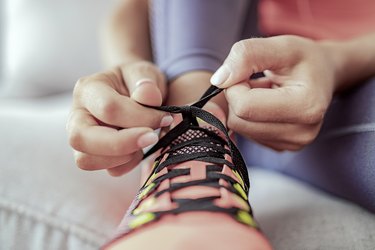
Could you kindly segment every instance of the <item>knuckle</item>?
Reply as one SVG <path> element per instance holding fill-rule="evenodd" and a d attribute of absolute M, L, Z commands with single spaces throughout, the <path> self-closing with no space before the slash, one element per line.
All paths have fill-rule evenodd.
<path fill-rule="evenodd" d="M 246 55 L 251 54 L 252 48 L 252 43 L 245 40 L 242 40 L 237 42 L 232 46 L 230 53 L 229 60 L 236 64 L 238 64 L 238 60 L 241 64 L 243 64 L 247 65 L 250 57 Z"/>
<path fill-rule="evenodd" d="M 87 83 L 88 79 L 88 77 L 82 77 L 78 79 L 74 87 L 73 91 L 73 95 L 75 96 L 79 95 L 84 87 Z"/>
<path fill-rule="evenodd" d="M 307 124 L 316 124 L 322 122 L 326 109 L 320 106 L 315 105 L 315 106 L 312 107 L 307 109 L 301 117 L 302 123 Z"/>
<path fill-rule="evenodd" d="M 299 146 L 299 150 L 300 149 L 305 146 L 308 145 L 313 142 L 316 136 L 315 134 L 311 132 L 309 132 L 301 134 L 297 137 L 295 142 L 296 146 Z"/>
<path fill-rule="evenodd" d="M 236 42 L 232 47 L 230 54 L 229 60 L 232 61 L 233 65 L 247 65 L 252 68 L 251 69 L 252 72 L 259 72 L 259 68 L 258 67 L 260 60 L 259 55 L 260 55 L 259 51 L 261 51 L 265 49 L 262 41 L 258 38 L 250 38 L 252 39 L 247 39 Z"/>
<path fill-rule="evenodd" d="M 87 155 L 82 153 L 77 153 L 75 157 L 75 162 L 78 167 L 83 170 L 92 170 L 94 169 L 93 162 L 91 159 L 91 157 Z"/>
<path fill-rule="evenodd" d="M 119 177 L 123 175 L 124 173 L 122 172 L 125 172 L 121 166 L 119 166 L 111 169 L 107 169 L 108 174 L 113 177 Z"/>
<path fill-rule="evenodd" d="M 242 119 L 250 120 L 252 119 L 254 115 L 251 108 L 248 107 L 247 102 L 241 99 L 238 99 L 234 102 L 233 107 L 233 111 L 236 116 Z"/>
<path fill-rule="evenodd" d="M 98 102 L 98 113 L 101 118 L 105 122 L 111 124 L 116 118 L 118 114 L 118 110 L 119 106 L 115 99 L 108 98 L 107 99 L 103 99 L 99 104 Z"/>
<path fill-rule="evenodd" d="M 245 42 L 246 41 L 243 40 L 239 41 L 233 44 L 232 48 L 232 52 L 236 54 L 242 54 L 246 52 L 247 51 L 247 47 Z"/>
<path fill-rule="evenodd" d="M 69 129 L 68 134 L 69 143 L 74 149 L 78 150 L 82 149 L 83 141 L 83 137 L 81 131 L 77 129 L 73 126 L 72 125 Z"/>
<path fill-rule="evenodd" d="M 234 112 L 229 112 L 227 123 L 228 128 L 234 131 L 238 131 L 239 125 L 238 118 L 232 113 Z"/>
<path fill-rule="evenodd" d="M 288 148 L 285 149 L 289 151 L 295 151 L 293 152 L 299 151 L 303 149 L 304 145 L 294 144 L 290 145 L 289 144 Z"/>

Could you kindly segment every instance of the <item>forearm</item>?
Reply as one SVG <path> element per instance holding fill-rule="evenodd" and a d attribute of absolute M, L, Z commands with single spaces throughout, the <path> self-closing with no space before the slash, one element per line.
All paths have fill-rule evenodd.
<path fill-rule="evenodd" d="M 157 65 L 164 71 L 170 83 L 168 93 L 169 93 L 168 104 L 182 105 L 196 101 L 206 90 L 210 85 L 209 79 L 214 71 L 220 66 L 230 49 L 233 43 L 239 40 L 242 32 L 243 24 L 247 9 L 248 1 L 244 0 L 219 0 L 215 1 L 193 0 L 182 0 L 178 1 L 170 0 L 154 0 L 151 7 L 153 11 L 151 16 L 153 48 Z M 213 99 L 226 111 L 226 103 L 223 95 L 220 95 Z"/>
<path fill-rule="evenodd" d="M 148 0 L 123 0 L 118 3 L 113 12 L 104 25 L 103 30 L 103 50 L 105 63 L 109 66 L 115 66 L 124 63 L 136 60 L 146 60 L 151 61 L 152 57 L 149 32 L 148 11 Z"/>
<path fill-rule="evenodd" d="M 367 35 L 352 40 L 339 42 L 337 41 L 325 41 L 321 42 L 323 48 L 327 50 L 327 55 L 329 55 L 334 66 L 336 85 L 336 91 L 341 91 L 353 87 L 358 84 L 359 84 L 368 77 L 375 76 L 375 33 Z"/>

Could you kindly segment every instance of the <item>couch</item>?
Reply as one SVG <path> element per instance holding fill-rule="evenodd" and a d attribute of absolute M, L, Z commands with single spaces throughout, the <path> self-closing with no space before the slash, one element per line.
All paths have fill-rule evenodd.
<path fill-rule="evenodd" d="M 71 102 L 71 93 L 76 79 L 101 70 L 97 29 L 115 1 L 83 0 L 79 1 L 15 0 L 0 0 L 0 18 L 2 25 L 0 29 L 0 186 L 0 250 L 29 250 L 51 249 L 62 250 L 97 249 L 112 235 L 139 186 L 139 169 L 123 177 L 111 177 L 105 172 L 86 172 L 77 168 L 67 141 L 65 126 Z M 251 188 L 250 195 L 256 218 L 276 250 L 348 249 L 365 250 L 375 249 L 375 216 L 354 204 L 330 195 L 283 174 L 255 167 L 250 167 Z"/>

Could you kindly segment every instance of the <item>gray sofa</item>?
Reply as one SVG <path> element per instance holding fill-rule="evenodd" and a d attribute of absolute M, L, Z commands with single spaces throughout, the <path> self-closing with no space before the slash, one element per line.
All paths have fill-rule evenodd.
<path fill-rule="evenodd" d="M 0 131 L 0 249 L 8 250 L 29 249 L 33 250 L 48 249 L 64 250 L 97 249 L 113 232 L 139 186 L 139 171 L 135 170 L 128 175 L 117 178 L 111 177 L 104 172 L 86 172 L 75 167 L 71 150 L 68 145 L 65 130 L 65 125 L 71 101 L 71 92 L 75 81 L 78 77 L 101 70 L 97 34 L 97 28 L 113 1 L 73 0 L 54 2 L 45 0 L 27 1 L 0 0 L 2 25 L 0 37 L 1 54 Z M 296 180 L 278 173 L 252 167 L 250 173 L 252 186 L 250 196 L 256 218 L 276 249 L 284 250 L 341 249 L 355 249 L 360 250 L 375 249 L 375 216 L 356 205 L 324 193 Z"/>

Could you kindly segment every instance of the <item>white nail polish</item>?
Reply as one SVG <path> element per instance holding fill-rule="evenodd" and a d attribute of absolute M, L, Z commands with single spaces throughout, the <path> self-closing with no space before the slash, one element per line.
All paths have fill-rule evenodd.
<path fill-rule="evenodd" d="M 160 127 L 166 127 L 171 125 L 174 119 L 173 118 L 171 115 L 167 115 L 163 117 L 160 123 Z"/>
<path fill-rule="evenodd" d="M 158 135 L 154 132 L 148 132 L 139 137 L 137 143 L 140 148 L 143 148 L 151 145 L 157 142 L 159 138 L 158 139 Z"/>
<path fill-rule="evenodd" d="M 155 84 L 157 83 L 153 80 L 148 78 L 145 78 L 138 80 L 135 84 L 136 87 L 138 87 L 144 84 Z"/>
<path fill-rule="evenodd" d="M 263 73 L 265 76 L 266 77 L 268 78 L 273 76 L 274 74 L 273 75 L 272 71 L 268 70 L 264 70 Z"/>
<path fill-rule="evenodd" d="M 218 86 L 224 83 L 229 77 L 230 73 L 228 69 L 225 65 L 222 65 L 212 76 L 210 80 L 211 84 L 217 86 Z"/>

